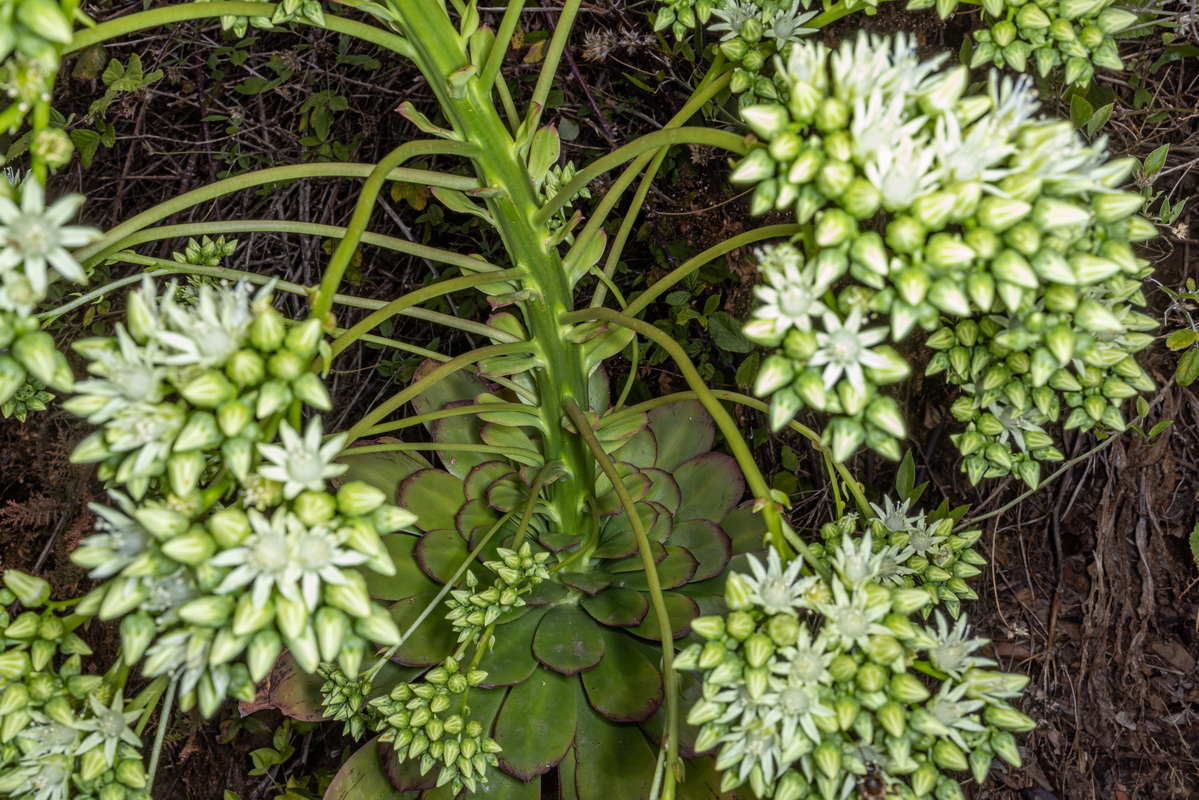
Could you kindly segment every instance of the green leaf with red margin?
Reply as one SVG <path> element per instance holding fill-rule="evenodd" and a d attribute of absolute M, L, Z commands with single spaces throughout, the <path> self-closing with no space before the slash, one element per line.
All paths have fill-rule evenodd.
<path fill-rule="evenodd" d="M 745 492 L 744 478 L 735 459 L 722 453 L 707 452 L 692 458 L 674 470 L 673 475 L 682 490 L 682 505 L 676 515 L 677 520 L 702 519 L 719 524 L 737 506 Z"/>
<path fill-rule="evenodd" d="M 542 797 L 540 776 L 534 777 L 531 781 L 525 782 L 512 777 L 500 770 L 490 767 L 487 773 L 488 779 L 488 784 L 478 783 L 476 792 L 467 791 L 461 796 L 461 800 L 538 800 Z M 422 800 L 431 800 L 430 797 Z"/>
<path fill-rule="evenodd" d="M 431 466 L 428 462 L 416 453 L 394 452 L 376 452 L 337 457 L 336 462 L 349 465 L 349 470 L 336 480 L 339 486 L 351 481 L 363 481 L 381 490 L 391 499 L 397 498 L 400 483 L 411 474 Z M 401 441 L 393 437 L 384 437 L 374 440 L 361 440 L 350 446 L 392 443 Z"/>
<path fill-rule="evenodd" d="M 624 442 L 620 447 L 611 454 L 615 460 L 632 464 L 641 468 L 648 468 L 654 466 L 657 456 L 657 445 L 653 433 L 647 429 L 643 429 Z"/>
<path fill-rule="evenodd" d="M 649 429 L 654 433 L 657 443 L 658 455 L 654 467 L 670 472 L 692 457 L 711 450 L 715 437 L 715 424 L 706 410 L 698 400 L 688 400 L 656 408 L 649 412 Z"/>
<path fill-rule="evenodd" d="M 543 774 L 561 761 L 574 741 L 575 731 L 575 697 L 578 680 L 546 669 L 538 669 L 524 682 L 512 688 L 497 718 L 493 736 L 502 749 L 498 756 L 501 767 L 509 774 L 526 781 L 537 775 Z"/>
<path fill-rule="evenodd" d="M 578 700 L 578 712 L 575 755 L 576 759 L 576 789 L 579 800 L 647 800 L 651 785 L 657 756 L 637 726 L 613 722 L 594 712 L 580 693 Z"/>
<path fill-rule="evenodd" d="M 583 592 L 590 596 L 594 596 L 608 587 L 612 584 L 614 576 L 608 572 L 596 570 L 585 572 L 558 572 L 558 577 L 565 585 Z"/>
<path fill-rule="evenodd" d="M 414 550 L 414 555 L 424 572 L 431 578 L 443 584 L 455 574 L 462 564 L 470 559 L 470 551 L 467 543 L 455 529 L 433 530 L 421 537 Z"/>
<path fill-rule="evenodd" d="M 693 598 L 674 592 L 664 592 L 663 598 L 671 628 L 673 638 L 678 639 L 690 632 L 690 622 L 700 614 L 699 607 Z M 651 602 L 648 614 L 640 625 L 630 628 L 629 632 L 646 639 L 657 641 L 661 641 L 661 632 L 656 612 Z"/>
<path fill-rule="evenodd" d="M 668 545 L 677 545 L 685 548 L 698 562 L 696 571 L 688 580 L 693 581 L 705 580 L 721 574 L 732 556 L 732 543 L 730 538 L 717 524 L 704 520 L 696 520 L 692 519 L 675 525 Z"/>
<path fill-rule="evenodd" d="M 545 616 L 537 629 L 532 648 L 535 657 L 542 665 L 564 675 L 570 676 L 594 667 L 604 655 L 605 645 L 603 638 L 595 622 L 576 606 L 564 605 L 552 608 Z"/>
<path fill-rule="evenodd" d="M 695 573 L 698 565 L 696 558 L 685 548 L 675 545 L 666 545 L 666 557 L 656 564 L 656 571 L 661 589 L 666 590 L 685 585 Z M 616 573 L 614 586 L 634 589 L 640 591 L 649 591 L 647 572 L 643 570 Z"/>
<path fill-rule="evenodd" d="M 649 605 L 645 595 L 634 590 L 617 588 L 609 588 L 592 597 L 582 597 L 579 602 L 583 609 L 597 621 L 605 625 L 620 627 L 632 627 L 642 622 L 648 613 Z"/>
<path fill-rule="evenodd" d="M 276 709 L 289 717 L 304 721 L 329 720 L 324 711 L 320 689 L 325 680 L 318 675 L 306 673 L 299 668 L 291 654 L 285 651 L 278 658 L 268 674 L 256 687 L 256 694 L 253 701 L 239 703 L 239 710 L 243 716 L 265 709 Z"/>
<path fill-rule="evenodd" d="M 753 500 L 743 503 L 726 517 L 720 524 L 723 531 L 731 538 L 733 556 L 749 553 L 757 553 L 763 551 L 765 547 L 764 538 L 768 532 L 760 514 L 753 512 Z"/>
<path fill-rule="evenodd" d="M 392 576 L 385 576 L 368 569 L 360 570 L 365 577 L 368 593 L 373 597 L 384 600 L 394 601 L 410 597 L 416 594 L 438 591 L 440 587 L 422 570 L 414 554 L 419 541 L 418 537 L 402 534 L 391 534 L 381 538 L 396 567 L 396 574 Z"/>
<path fill-rule="evenodd" d="M 621 722 L 639 722 L 648 718 L 661 704 L 664 697 L 661 676 L 656 665 L 643 655 L 629 636 L 612 629 L 600 628 L 606 647 L 605 656 L 596 667 L 581 674 L 580 678 L 592 708 L 609 719 Z"/>
<path fill-rule="evenodd" d="M 516 470 L 510 463 L 499 461 L 490 461 L 479 465 L 471 470 L 464 480 L 464 492 L 467 499 L 480 499 L 485 498 L 487 489 L 496 481 L 507 476 L 516 476 Z"/>
<path fill-rule="evenodd" d="M 649 492 L 646 496 L 644 502 L 658 503 L 666 508 L 670 517 L 677 516 L 682 500 L 682 493 L 678 483 L 670 473 L 657 468 L 647 468 L 642 471 L 651 478 L 652 484 Z"/>
<path fill-rule="evenodd" d="M 361 800 L 366 797 L 375 800 L 402 800 L 403 796 L 392 784 L 384 770 L 380 758 L 378 737 L 365 744 L 347 760 L 335 776 L 325 792 L 324 800 Z"/>
<path fill-rule="evenodd" d="M 400 484 L 398 505 L 417 515 L 417 526 L 425 531 L 455 528 L 455 517 L 465 501 L 462 479 L 441 470 L 425 469 L 410 475 Z"/>
<path fill-rule="evenodd" d="M 515 685 L 527 679 L 538 666 L 530 644 L 541 621 L 549 606 L 535 607 L 527 613 L 513 621 L 495 627 L 494 648 L 482 657 L 477 669 L 486 671 L 488 675 L 482 685 L 491 687 Z"/>
<path fill-rule="evenodd" d="M 410 666 L 430 666 L 442 661 L 454 651 L 457 641 L 456 634 L 439 609 L 435 608 L 403 643 L 392 659 L 398 663 Z M 435 599 L 436 593 L 427 593 L 401 600 L 391 607 L 390 612 L 402 634 L 406 632 L 424 610 Z"/>
<path fill-rule="evenodd" d="M 472 401 L 478 395 L 490 390 L 489 383 L 469 373 L 460 370 L 446 376 L 412 398 L 411 404 L 416 414 L 423 414 L 443 409 L 447 404 L 463 401 Z M 441 362 L 428 359 L 419 366 L 413 376 L 413 383 L 418 381 L 441 366 Z"/>

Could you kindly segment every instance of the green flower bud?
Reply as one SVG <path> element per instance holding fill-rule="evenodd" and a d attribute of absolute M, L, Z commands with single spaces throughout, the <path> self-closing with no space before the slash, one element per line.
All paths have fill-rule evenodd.
<path fill-rule="evenodd" d="M 6 588 L 27 608 L 34 608 L 45 604 L 49 600 L 50 590 L 49 584 L 44 580 L 14 569 L 9 569 L 4 572 L 3 579 Z"/>
<path fill-rule="evenodd" d="M 835 247 L 847 241 L 856 231 L 856 222 L 850 215 L 839 209 L 834 208 L 827 210 L 819 216 L 816 227 L 815 236 L 817 244 L 823 248 Z"/>
<path fill-rule="evenodd" d="M 927 232 L 923 225 L 913 218 L 903 215 L 899 215 L 888 225 L 886 233 L 886 241 L 889 246 L 898 253 L 905 254 L 911 253 L 923 246 Z"/>
<path fill-rule="evenodd" d="M 988 724 L 1003 731 L 1018 732 L 1026 732 L 1035 728 L 1036 724 L 1031 718 L 1009 706 L 989 705 L 984 710 L 984 718 Z"/>
<path fill-rule="evenodd" d="M 140 790 L 146 788 L 146 775 L 141 760 L 134 758 L 120 759 L 116 765 L 115 778 L 123 785 L 131 789 Z"/>
<path fill-rule="evenodd" d="M 773 176 L 775 169 L 775 164 L 766 148 L 752 150 L 746 158 L 739 163 L 730 176 L 729 180 L 733 183 L 757 183 Z"/>
<path fill-rule="evenodd" d="M 775 104 L 768 105 L 756 105 L 743 108 L 740 112 L 742 118 L 755 134 L 764 139 L 769 140 L 773 139 L 784 131 L 790 123 L 790 117 L 785 107 Z"/>
<path fill-rule="evenodd" d="M 708 616 L 704 617 L 698 617 L 691 621 L 691 628 L 693 632 L 706 639 L 713 640 L 723 636 L 725 632 L 725 627 L 724 618 L 717 616 Z"/>
<path fill-rule="evenodd" d="M 859 667 L 852 657 L 846 654 L 842 653 L 833 658 L 829 666 L 829 671 L 834 681 L 841 683 L 847 683 L 853 680 Z"/>
<path fill-rule="evenodd" d="M 69 393 L 74 390 L 73 376 L 65 356 L 57 350 L 53 338 L 44 331 L 33 331 L 18 338 L 11 346 L 11 355 L 39 380 L 57 390 Z"/>
<path fill-rule="evenodd" d="M 995 754 L 1014 767 L 1020 768 L 1022 762 L 1015 738 L 1010 732 L 992 730 L 990 738 L 990 745 Z"/>

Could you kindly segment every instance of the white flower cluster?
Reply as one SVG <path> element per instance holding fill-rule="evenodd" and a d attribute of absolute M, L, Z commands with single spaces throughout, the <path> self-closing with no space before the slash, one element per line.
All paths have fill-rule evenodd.
<path fill-rule="evenodd" d="M 100 232 L 92 228 L 65 224 L 76 214 L 84 199 L 82 195 L 67 195 L 46 207 L 43 187 L 32 175 L 17 183 L 14 176 L 0 175 L 0 404 L 6 403 L 19 392 L 31 394 L 28 387 L 37 381 L 61 391 L 70 391 L 74 382 L 65 356 L 58 351 L 52 338 L 32 317 L 34 309 L 46 299 L 50 284 L 59 278 L 81 283 L 87 280 L 85 271 L 69 251 L 95 240 Z"/>
<path fill-rule="evenodd" d="M 10 569 L 4 576 L 5 589 L 0 589 L 0 726 L 0 796 L 29 798 L 33 800 L 73 800 L 92 797 L 102 800 L 150 800 L 139 749 L 141 742 L 130 726 L 142 713 L 127 707 L 122 691 L 99 675 L 84 674 L 81 657 L 92 654 L 90 648 L 71 630 L 83 620 L 75 615 L 61 616 L 51 608 L 38 609 L 48 600 L 49 588 L 45 581 Z M 9 607 L 19 600 L 26 610 L 10 614 Z"/>
<path fill-rule="evenodd" d="M 723 772 L 721 792 L 748 782 L 756 796 L 781 800 L 849 799 L 871 766 L 892 789 L 906 797 L 964 798 L 956 779 L 945 773 L 970 770 L 981 783 L 996 754 L 1013 765 L 1021 763 L 1012 732 L 1032 729 L 1033 721 L 1008 704 L 1027 685 L 1028 677 L 991 671 L 994 662 L 973 654 L 987 640 L 970 637 L 963 617 L 952 628 L 939 613 L 933 628 L 911 622 L 909 614 L 928 605 L 929 594 L 918 588 L 887 588 L 878 581 L 884 560 L 867 538 L 857 545 L 847 542 L 831 561 L 835 573 L 830 582 L 801 574 L 802 560 L 785 565 L 772 549 L 765 565 L 750 557 L 750 575 L 731 573 L 726 588 L 727 617 L 700 617 L 691 626 L 707 643 L 691 645 L 676 658 L 676 668 L 703 671 L 703 694 L 689 712 L 688 722 L 701 727 L 695 750 L 718 748 L 716 767 Z M 919 677 L 909 669 L 918 656 L 922 671 L 936 680 Z"/>
<path fill-rule="evenodd" d="M 1052 400 L 1059 395 L 1072 410 L 1071 427 L 1122 427 L 1121 401 L 1152 384 L 1131 355 L 1145 346 L 1153 320 L 1135 311 L 1149 264 L 1136 256 L 1130 244 L 1155 236 L 1153 225 L 1137 215 L 1141 195 L 1116 189 L 1134 165 L 1131 158 L 1106 163 L 1103 139 L 1088 145 L 1067 122 L 1035 118 L 1038 105 L 1027 82 L 992 77 L 986 94 L 968 96 L 966 67 L 940 71 L 944 56 L 921 62 L 906 36 L 889 39 L 863 35 L 833 51 L 813 41 L 795 44 L 783 74 L 790 93 L 787 103 L 744 108 L 744 120 L 763 141 L 734 169 L 733 181 L 756 185 L 752 210 L 794 209 L 799 223 L 810 226 L 804 253 L 766 254 L 762 261 L 768 284 L 745 334 L 758 343 L 783 349 L 766 363 L 757 391 L 773 396 L 775 426 L 805 405 L 837 415 L 830 428 L 841 437 L 840 456 L 864 443 L 894 457 L 890 415 L 863 418 L 872 398 L 856 379 L 868 367 L 901 377 L 907 366 L 874 358 L 879 336 L 859 332 L 854 323 L 872 313 L 885 316 L 896 341 L 918 325 L 933 333 L 929 346 L 946 351 L 929 367 L 963 388 L 971 420 L 990 411 L 1022 421 L 1032 429 L 1055 416 Z M 979 462 L 966 468 L 972 475 L 1015 474 L 1032 484 L 1039 478 L 1038 462 L 1059 456 L 1050 441 L 1023 448 L 1020 441 L 980 430 Z M 817 380 L 840 376 L 834 392 Z M 823 339 L 811 332 L 816 318 L 824 323 Z"/>
<path fill-rule="evenodd" d="M 325 345 L 320 322 L 311 319 L 289 327 L 269 302 L 269 289 L 252 298 L 247 288 L 200 285 L 189 303 L 179 300 L 173 282 L 161 297 L 149 281 L 129 297 L 127 322 L 117 324 L 114 336 L 76 343 L 96 378 L 78 383 L 79 394 L 65 405 L 101 428 L 78 447 L 74 460 L 100 462 L 102 477 L 127 489 L 109 491 L 117 507 L 91 506 L 100 519 L 96 531 L 71 556 L 104 583 L 83 601 L 80 612 L 120 619 L 124 657 L 131 665 L 145 656 L 144 673 L 179 675 L 182 706 L 197 702 L 208 716 L 227 695 L 252 698 L 253 682 L 263 678 L 284 646 L 309 673 L 322 661 L 338 661 L 353 675 L 370 642 L 394 645 L 400 636 L 391 615 L 371 602 L 359 567 L 390 575 L 395 569 L 380 536 L 413 524 L 415 516 L 391 504 L 381 490 L 354 480 L 329 493 L 327 483 L 348 468 L 333 461 L 345 444 L 345 435 L 324 438 L 320 416 L 314 416 L 302 433 L 290 424 L 305 405 L 328 410 L 330 398 L 318 375 L 308 369 Z"/>

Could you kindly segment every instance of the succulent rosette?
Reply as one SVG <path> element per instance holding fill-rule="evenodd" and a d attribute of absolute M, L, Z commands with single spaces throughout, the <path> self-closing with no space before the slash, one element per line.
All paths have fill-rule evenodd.
<path fill-rule="evenodd" d="M 749 106 L 742 116 L 763 142 L 734 169 L 733 182 L 755 184 L 753 211 L 794 208 L 799 222 L 811 226 L 803 254 L 767 252 L 762 259 L 769 288 L 746 328 L 748 337 L 781 350 L 765 362 L 757 391 L 771 395 L 776 428 L 802 406 L 820 407 L 833 394 L 841 407 L 861 393 L 849 358 L 834 385 L 817 392 L 813 369 L 833 361 L 822 345 L 843 337 L 864 370 L 877 339 L 859 333 L 853 343 L 843 332 L 874 313 L 887 319 L 891 339 L 900 340 L 917 325 L 932 333 L 929 345 L 943 351 L 929 368 L 964 388 L 973 420 L 988 412 L 1031 430 L 1050 418 L 1051 394 L 1073 410 L 1071 427 L 1123 426 L 1119 403 L 1149 382 L 1131 355 L 1146 345 L 1151 319 L 1135 311 L 1149 267 L 1131 246 L 1156 234 L 1153 225 L 1137 215 L 1143 198 L 1116 188 L 1131 171 L 1132 159 L 1105 161 L 1103 140 L 1086 144 L 1067 122 L 1036 118 L 1037 103 L 1028 84 L 992 76 L 984 95 L 966 95 L 967 69 L 940 70 L 944 57 L 921 62 L 904 36 L 888 39 L 863 35 L 833 51 L 815 42 L 795 44 L 783 73 L 791 96 L 787 104 Z M 1040 472 L 1036 462 L 1058 456 L 1051 441 L 982 432 L 986 463 L 963 466 L 973 477 L 1013 473 L 1034 485 Z M 898 451 L 893 442 L 850 414 L 833 421 L 840 431 L 839 458 L 863 442 L 894 458 Z M 824 343 L 799 318 L 823 321 Z M 813 309 L 816 296 L 832 317 Z M 795 268 L 779 270 L 778 261 L 791 261 Z"/>
<path fill-rule="evenodd" d="M 883 560 L 867 537 L 856 544 L 848 543 L 830 561 L 834 569 L 829 580 L 803 574 L 800 559 L 785 565 L 772 549 L 765 563 L 751 557 L 748 573 L 732 572 L 726 586 L 727 617 L 698 617 L 691 627 L 705 642 L 693 644 L 680 654 L 675 665 L 702 673 L 702 696 L 691 708 L 688 721 L 700 727 L 696 749 L 717 748 L 716 765 L 722 772 L 721 792 L 748 784 L 756 796 L 785 800 L 851 798 L 870 767 L 876 769 L 894 796 L 908 798 L 964 798 L 955 773 L 968 771 L 982 783 L 996 755 L 1015 766 L 1021 763 L 1013 733 L 1032 729 L 1033 721 L 1010 705 L 1027 683 L 1028 677 L 991 670 L 995 663 L 973 653 L 988 640 L 970 637 L 964 616 L 951 627 L 938 612 L 934 628 L 911 622 L 910 614 L 929 605 L 929 594 L 920 589 L 882 585 L 878 581 Z"/>
<path fill-rule="evenodd" d="M 50 588 L 45 581 L 11 569 L 3 574 L 4 588 L 0 590 L 0 795 L 48 800 L 99 798 L 103 800 L 149 800 L 138 735 L 129 727 L 142 713 L 126 704 L 122 691 L 98 675 L 85 673 L 82 658 L 91 654 L 89 646 L 72 631 L 84 620 L 76 614 L 62 615 L 47 605 Z"/>
<path fill-rule="evenodd" d="M 368 576 L 370 594 L 387 603 L 405 639 L 391 657 L 400 673 L 357 676 L 329 668 L 324 687 L 327 714 L 346 721 L 352 734 L 374 729 L 384 772 L 400 791 L 431 790 L 446 783 L 472 791 L 484 782 L 494 791 L 536 791 L 541 775 L 557 767 L 559 780 L 572 782 L 581 798 L 642 795 L 653 780 L 655 753 L 665 720 L 659 624 L 636 537 L 612 486 L 602 477 L 583 487 L 542 456 L 543 430 L 535 409 L 486 411 L 497 390 L 481 378 L 458 374 L 413 399 L 415 413 L 440 417 L 428 426 L 435 447 L 454 450 L 441 469 L 411 452 L 368 452 L 347 456 L 347 478 L 370 481 L 416 512 L 418 535 L 389 537 L 386 545 L 399 570 L 394 577 Z M 673 638 L 688 636 L 693 617 L 723 611 L 722 577 L 735 554 L 760 548 L 764 529 L 749 507 L 741 507 L 744 481 L 733 458 L 713 451 L 714 423 L 697 401 L 679 402 L 643 413 L 608 409 L 606 382 L 594 380 L 588 420 L 622 477 L 648 535 Z M 715 778 L 710 763 L 689 765 L 683 797 L 706 796 Z M 570 522 L 559 518 L 547 500 L 556 491 L 577 495 L 579 516 Z M 694 731 L 684 732 L 681 753 L 692 757 Z M 683 691 L 693 697 L 698 687 L 688 680 Z"/>

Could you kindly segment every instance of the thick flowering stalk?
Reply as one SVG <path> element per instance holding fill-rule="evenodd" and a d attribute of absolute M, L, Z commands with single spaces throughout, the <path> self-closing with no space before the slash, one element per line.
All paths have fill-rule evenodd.
<path fill-rule="evenodd" d="M 103 582 L 80 607 L 105 619 L 120 619 L 124 657 L 130 665 L 144 658 L 144 673 L 178 677 L 183 707 L 197 702 L 210 715 L 227 695 L 249 698 L 284 646 L 309 673 L 322 661 L 338 661 L 352 675 L 370 643 L 397 645 L 400 635 L 390 615 L 370 601 L 360 567 L 390 576 L 396 570 L 380 537 L 411 525 L 415 516 L 391 504 L 380 490 L 353 480 L 330 492 L 327 483 L 347 470 L 333 461 L 345 443 L 344 434 L 324 440 L 321 418 L 314 415 L 302 433 L 286 421 L 306 404 L 322 411 L 330 406 L 328 392 L 309 366 L 326 347 L 320 322 L 310 319 L 289 327 L 269 302 L 269 288 L 252 299 L 247 288 L 203 285 L 183 294 L 173 282 L 160 297 L 149 281 L 130 295 L 127 321 L 116 325 L 115 336 L 76 343 L 95 378 L 81 383 L 67 407 L 101 426 L 73 454 L 76 461 L 99 461 L 101 477 L 128 490 L 109 492 L 118 507 L 91 506 L 99 517 L 98 530 L 71 557 Z"/>
<path fill-rule="evenodd" d="M 917 325 L 934 332 L 929 345 L 949 352 L 934 359 L 930 372 L 953 370 L 948 379 L 964 388 L 971 416 L 989 413 L 1031 431 L 1052 414 L 1036 406 L 1061 392 L 1074 417 L 1071 427 L 1087 427 L 1087 419 L 1121 430 L 1120 402 L 1148 383 L 1130 355 L 1145 346 L 1150 319 L 1131 309 L 1145 301 L 1140 289 L 1149 264 L 1135 255 L 1130 244 L 1155 236 L 1154 227 L 1138 215 L 1140 195 L 1115 189 L 1131 170 L 1132 159 L 1104 162 L 1103 141 L 1085 144 L 1068 123 L 1035 118 L 1037 106 L 1028 83 L 992 78 L 984 95 L 966 96 L 966 68 L 938 71 L 944 57 L 920 62 L 907 39 L 862 36 L 832 52 L 817 42 L 794 45 L 784 75 L 790 98 L 787 105 L 750 106 L 742 114 L 765 146 L 752 150 L 733 172 L 733 181 L 755 185 L 753 211 L 793 208 L 800 223 L 811 225 L 805 262 L 772 280 L 745 332 L 753 339 L 783 349 L 764 363 L 758 393 L 775 395 L 776 426 L 785 422 L 784 409 L 822 408 L 808 369 L 817 350 L 796 317 L 816 317 L 812 297 L 829 306 L 831 297 L 844 324 L 824 334 L 845 339 L 847 351 L 835 390 L 856 391 L 851 357 L 869 346 L 860 336 L 855 343 L 839 332 L 869 312 L 886 316 L 896 341 Z M 967 465 L 971 477 L 1013 473 L 1033 485 L 1039 477 L 1038 461 L 1056 457 L 1052 443 L 994 432 L 986 466 Z M 896 455 L 886 439 L 837 419 L 844 455 L 864 441 L 885 454 Z M 1136 376 L 1135 383 L 1111 384 L 1112 375 Z M 777 272 L 773 257 L 766 257 L 763 272 Z"/>
<path fill-rule="evenodd" d="M 1011 2 L 1007 0 L 983 0 L 982 7 L 993 20 L 988 28 L 975 32 L 976 43 L 970 66 L 976 68 L 991 64 L 1001 67 L 1006 65 L 1019 72 L 1028 71 L 1030 61 L 1035 62 L 1039 74 L 1044 77 L 1057 68 L 1064 67 L 1065 83 L 1085 87 L 1091 82 L 1096 66 L 1117 71 L 1125 69 L 1114 37 L 1137 22 L 1136 14 L 1112 6 L 1115 0 L 1064 0 L 1046 3 Z M 935 8 L 943 20 L 958 6 L 958 0 L 909 0 L 908 9 Z"/>
<path fill-rule="evenodd" d="M 733 573 L 726 584 L 727 617 L 696 618 L 691 627 L 706 643 L 690 645 L 675 662 L 678 667 L 702 672 L 702 695 L 692 708 L 687 721 L 701 727 L 695 747 L 700 751 L 718 747 L 716 765 L 723 773 L 722 792 L 748 782 L 757 796 L 786 800 L 850 798 L 872 764 L 892 789 L 906 797 L 963 798 L 954 772 L 970 770 L 977 781 L 984 781 L 995 754 L 1016 766 L 1021 762 L 1012 733 L 1032 729 L 1032 721 L 1009 704 L 1027 684 L 1028 677 L 992 671 L 993 661 L 972 654 L 988 640 L 970 637 L 963 617 L 952 628 L 939 613 L 932 629 L 909 620 L 910 613 L 928 606 L 930 596 L 924 590 L 880 585 L 883 557 L 873 551 L 869 537 L 857 546 L 847 542 L 831 561 L 835 574 L 831 581 L 801 576 L 799 559 L 786 566 L 772 549 L 765 565 L 750 558 L 751 575 Z M 927 673 L 940 675 L 938 686 L 909 670 L 913 658 L 921 659 Z"/>
<path fill-rule="evenodd" d="M 46 605 L 50 591 L 46 582 L 11 569 L 4 574 L 5 588 L 0 589 L 0 722 L 0 796 L 53 800 L 100 798 L 104 800 L 148 800 L 147 780 L 137 748 L 142 744 L 130 726 L 142 713 L 126 704 L 122 689 L 100 676 L 84 673 L 82 658 L 91 654 L 90 648 L 72 631 L 83 619 L 76 615 L 62 616 Z"/>

